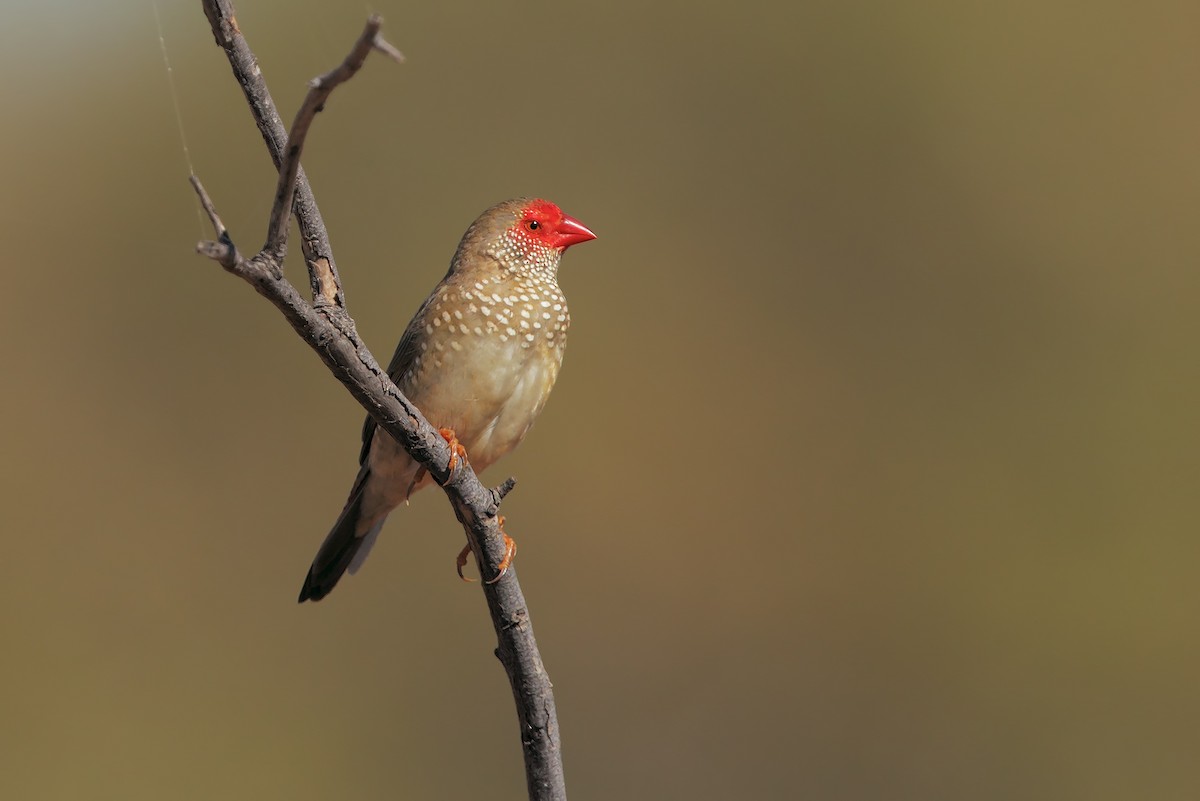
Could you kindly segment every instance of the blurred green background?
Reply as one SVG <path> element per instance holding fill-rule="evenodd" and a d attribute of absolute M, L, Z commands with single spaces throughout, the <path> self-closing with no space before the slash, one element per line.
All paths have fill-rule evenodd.
<path fill-rule="evenodd" d="M 520 451 L 485 477 L 522 479 L 505 506 L 542 651 L 555 685 L 572 799 L 1191 799 L 1200 796 L 1200 520 L 1197 410 L 1200 398 L 1198 7 L 1195 3 L 421 3 L 242 2 L 238 17 L 288 120 L 311 77 L 337 63 L 373 9 L 410 61 L 399 67 L 375 57 L 319 118 L 304 162 L 331 230 L 352 313 L 380 360 L 445 267 L 465 226 L 491 202 L 525 193 L 550 197 L 601 235 L 563 263 L 574 320 L 565 368 L 545 414 Z M 429 491 L 392 519 L 367 568 L 319 605 L 296 606 L 295 593 L 355 474 L 361 411 L 265 301 L 191 250 L 208 233 L 192 195 L 151 3 L 52 3 L 0 2 L 5 118 L 0 130 L 0 218 L 5 234 L 3 538 L 0 633 L 0 797 L 16 799 L 523 798 L 524 787 L 513 706 L 479 590 L 458 583 L 452 566 L 463 537 L 444 498 Z M 267 156 L 198 4 L 159 0 L 190 157 L 243 249 L 262 242 L 274 182 Z"/>

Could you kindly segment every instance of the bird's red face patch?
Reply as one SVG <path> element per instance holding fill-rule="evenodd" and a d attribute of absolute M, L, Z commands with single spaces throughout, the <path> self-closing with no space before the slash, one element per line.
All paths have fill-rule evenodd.
<path fill-rule="evenodd" d="M 520 241 L 529 246 L 540 247 L 558 250 L 564 250 L 571 245 L 594 239 L 595 235 L 578 221 L 564 214 L 556 204 L 540 199 L 536 199 L 527 204 L 523 210 L 514 232 Z"/>
<path fill-rule="evenodd" d="M 554 248 L 554 234 L 563 216 L 561 209 L 553 203 L 538 199 L 526 205 L 518 222 L 517 231 L 521 239 L 532 245 L 539 245 L 550 248 Z"/>

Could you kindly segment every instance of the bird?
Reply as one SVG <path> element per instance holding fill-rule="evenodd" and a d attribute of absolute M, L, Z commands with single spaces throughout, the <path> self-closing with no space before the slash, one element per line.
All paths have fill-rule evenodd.
<path fill-rule="evenodd" d="M 540 198 L 518 198 L 496 204 L 479 215 L 463 235 L 444 278 L 427 297 L 405 329 L 388 368 L 388 375 L 451 445 L 451 470 L 462 456 L 479 473 L 521 443 L 544 406 L 561 367 L 570 318 L 566 299 L 558 283 L 559 262 L 566 248 L 597 238 L 594 232 L 551 202 Z M 363 427 L 358 473 L 342 511 L 318 551 L 305 578 L 298 601 L 319 601 L 330 593 L 345 572 L 356 573 L 374 545 L 390 512 L 431 481 L 429 474 L 368 415 Z M 506 534 L 508 562 L 516 548 Z M 467 552 L 465 548 L 459 559 L 460 576 Z"/>

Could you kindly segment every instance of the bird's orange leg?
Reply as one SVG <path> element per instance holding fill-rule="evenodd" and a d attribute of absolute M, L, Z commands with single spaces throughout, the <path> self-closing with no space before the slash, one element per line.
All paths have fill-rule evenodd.
<path fill-rule="evenodd" d="M 437 431 L 445 440 L 450 448 L 451 454 L 448 467 L 448 470 L 452 472 L 458 464 L 458 458 L 461 457 L 464 463 L 468 463 L 467 452 L 457 438 L 454 430 L 450 428 L 441 428 Z"/>
<path fill-rule="evenodd" d="M 515 556 L 517 548 L 516 541 L 503 531 L 505 520 L 504 515 L 498 516 L 498 526 L 503 537 L 505 546 L 505 555 L 498 566 L 498 572 L 496 576 L 484 583 L 493 584 L 497 582 L 504 576 L 511 564 Z"/>

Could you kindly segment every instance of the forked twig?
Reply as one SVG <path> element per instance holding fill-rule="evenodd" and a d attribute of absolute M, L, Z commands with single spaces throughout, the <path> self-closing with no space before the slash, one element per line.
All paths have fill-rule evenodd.
<path fill-rule="evenodd" d="M 273 303 L 385 432 L 393 436 L 444 489 L 484 572 L 494 574 L 506 551 L 497 520 L 500 503 L 515 483 L 511 478 L 495 490 L 485 488 L 468 465 L 449 471 L 450 451 L 446 443 L 381 368 L 360 338 L 348 313 L 326 231 L 299 161 L 307 130 L 333 90 L 357 73 L 372 48 L 399 60 L 403 57 L 378 34 L 383 20 L 374 14 L 342 65 L 314 80 L 287 138 L 254 56 L 238 28 L 231 1 L 204 0 L 204 7 L 218 44 L 223 48 L 280 172 L 265 247 L 248 260 L 240 254 L 198 177 L 191 180 L 216 233 L 217 241 L 201 242 L 196 249 L 246 281 Z M 504 580 L 483 587 L 498 641 L 497 655 L 506 669 L 517 707 L 530 799 L 566 799 L 554 695 L 534 638 L 526 604 L 514 568 L 510 567 Z M 297 218 L 312 289 L 312 302 L 306 301 L 283 274 L 290 214 Z"/>

